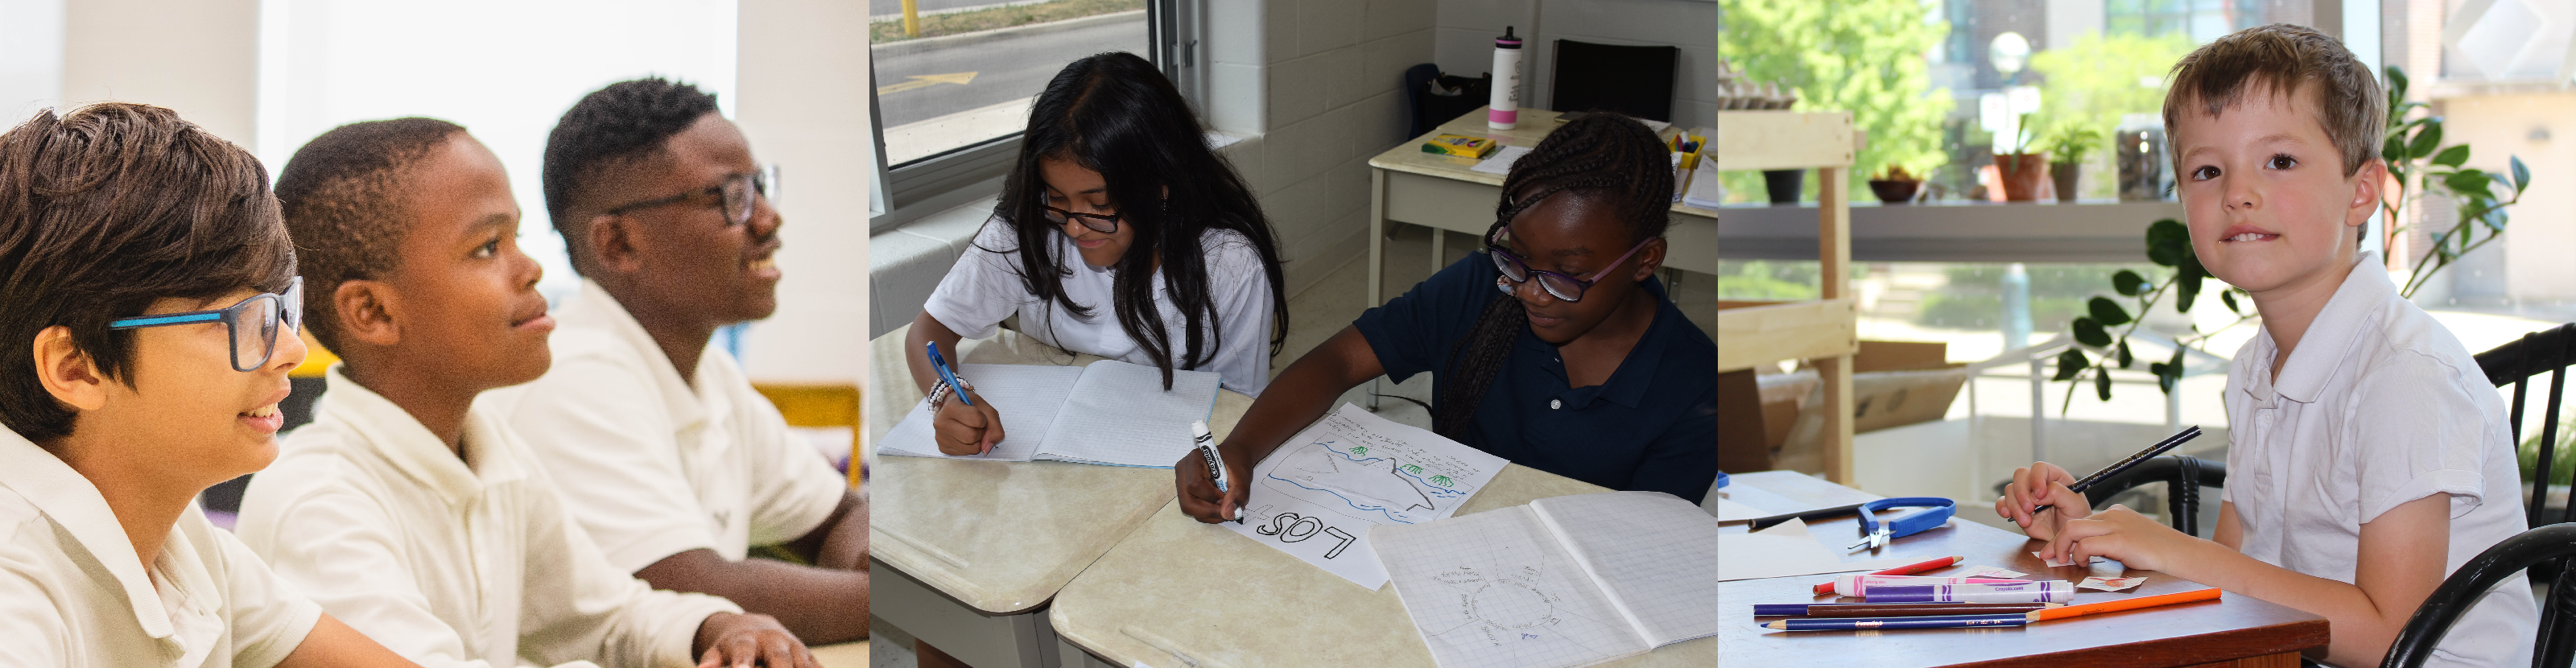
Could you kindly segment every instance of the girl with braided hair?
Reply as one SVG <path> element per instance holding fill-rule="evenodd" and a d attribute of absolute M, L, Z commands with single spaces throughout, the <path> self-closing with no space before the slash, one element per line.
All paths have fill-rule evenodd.
<path fill-rule="evenodd" d="M 1068 63 L 1035 99 L 1018 158 L 991 217 L 929 298 L 906 336 L 907 368 L 926 394 L 940 381 L 924 351 L 924 343 L 937 343 L 952 356 L 961 337 L 986 338 L 1005 319 L 1017 314 L 1022 332 L 1057 348 L 1160 368 L 1167 389 L 1175 369 L 1219 372 L 1224 386 L 1257 397 L 1270 380 L 1270 357 L 1284 339 L 1287 318 L 1279 256 L 1273 233 L 1250 188 L 1206 143 L 1201 124 L 1174 86 L 1149 61 L 1130 53 L 1113 51 Z M 997 408 L 973 392 L 969 378 L 968 403 L 935 401 L 934 440 L 949 455 L 983 454 L 1006 438 Z"/>
<path fill-rule="evenodd" d="M 1641 122 L 1618 114 L 1593 114 L 1559 128 L 1514 164 L 1485 246 L 1361 318 L 1289 366 L 1257 401 L 1220 448 L 1233 480 L 1248 479 L 1250 468 L 1297 431 L 1326 413 L 1340 394 L 1383 373 L 1398 382 L 1418 372 L 1435 372 L 1434 431 L 1446 437 L 1523 465 L 1618 490 L 1662 491 L 1700 503 L 1716 477 L 1715 345 L 1680 314 L 1654 276 L 1664 258 L 1673 182 L 1667 150 Z M 1251 486 L 1238 484 L 1220 495 L 1195 451 L 1174 466 L 1181 510 L 1205 523 L 1235 518 Z"/>

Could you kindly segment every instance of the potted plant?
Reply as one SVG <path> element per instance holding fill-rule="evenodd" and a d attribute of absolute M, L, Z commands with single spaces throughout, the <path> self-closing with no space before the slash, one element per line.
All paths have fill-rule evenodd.
<path fill-rule="evenodd" d="M 2055 132 L 2047 144 L 2047 153 L 2051 158 L 2051 174 L 2058 201 L 2062 203 L 2076 202 L 2080 170 L 2087 155 L 2102 144 L 2105 135 L 2097 130 L 2068 126 Z"/>
<path fill-rule="evenodd" d="M 1868 181 L 1869 186 L 1875 195 L 1885 204 L 1906 204 L 1912 202 L 1922 190 L 1923 179 L 1906 171 L 1901 165 L 1890 165 L 1885 172 Z"/>
<path fill-rule="evenodd" d="M 1994 159 L 2006 201 L 2037 201 L 2042 186 L 2048 180 L 2046 154 L 2025 152 L 2035 140 L 2034 133 L 2030 131 L 2030 114 L 2023 114 L 2012 137 L 1998 137 L 2007 142 L 1998 145 Z"/>

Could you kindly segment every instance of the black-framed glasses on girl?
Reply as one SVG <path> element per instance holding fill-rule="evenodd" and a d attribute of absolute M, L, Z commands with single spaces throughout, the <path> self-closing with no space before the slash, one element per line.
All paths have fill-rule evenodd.
<path fill-rule="evenodd" d="M 1042 204 L 1048 221 L 1058 226 L 1062 225 L 1070 219 L 1078 221 L 1086 228 L 1106 234 L 1117 232 L 1120 214 L 1099 214 L 1075 212 Z"/>
<path fill-rule="evenodd" d="M 1568 302 L 1579 302 L 1588 288 L 1598 283 L 1598 278 L 1583 278 L 1558 272 L 1532 269 L 1522 257 L 1512 253 L 1504 247 L 1509 237 L 1509 228 L 1499 228 L 1487 239 L 1487 249 L 1493 262 L 1507 280 L 1514 284 L 1527 282 L 1533 276 L 1537 277 L 1543 290 L 1558 299 Z M 1603 268 L 1586 274 L 1596 277 L 1619 267 L 1656 238 L 1650 238 L 1640 242 L 1624 254 L 1606 264 Z M 1507 293 L 1512 291 L 1511 286 L 1498 282 L 1497 289 Z"/>

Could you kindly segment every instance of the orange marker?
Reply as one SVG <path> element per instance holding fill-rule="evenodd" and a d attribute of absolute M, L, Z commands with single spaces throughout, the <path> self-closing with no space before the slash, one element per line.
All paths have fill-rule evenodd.
<path fill-rule="evenodd" d="M 1963 561 L 1964 557 L 1958 556 L 1950 556 L 1875 572 L 1867 575 L 1911 575 L 1948 567 Z M 1823 595 L 1831 593 L 1835 590 L 1835 582 L 1829 581 L 1815 585 L 1815 595 Z"/>
<path fill-rule="evenodd" d="M 2221 598 L 2221 591 L 2218 587 L 2199 590 L 2124 599 L 2027 612 L 2028 619 L 2033 622 L 2082 616 L 2092 614 L 2129 610 L 2200 601 L 2217 600 Z"/>

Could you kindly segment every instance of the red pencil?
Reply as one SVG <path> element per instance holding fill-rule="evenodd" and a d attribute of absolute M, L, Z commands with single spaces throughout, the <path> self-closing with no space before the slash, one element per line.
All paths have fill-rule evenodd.
<path fill-rule="evenodd" d="M 1949 556 L 1875 572 L 1868 575 L 1911 575 L 1948 567 L 1959 563 L 1965 559 L 1961 556 Z M 1834 581 L 1829 581 L 1815 585 L 1814 590 L 1815 595 L 1822 595 L 1834 592 Z"/>

